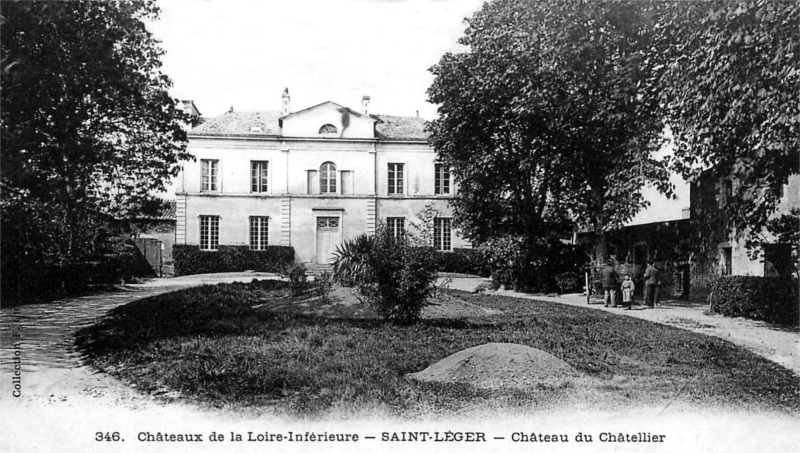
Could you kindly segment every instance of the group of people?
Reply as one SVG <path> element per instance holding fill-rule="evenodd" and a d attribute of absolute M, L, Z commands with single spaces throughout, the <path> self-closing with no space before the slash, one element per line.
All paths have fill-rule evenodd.
<path fill-rule="evenodd" d="M 622 282 L 614 267 L 613 261 L 609 260 L 604 267 L 602 271 L 602 283 L 604 291 L 604 297 L 605 307 L 618 307 L 616 293 L 618 289 L 621 291 L 623 305 L 626 310 L 630 310 L 632 306 L 634 299 L 635 284 L 630 274 L 624 274 Z M 658 304 L 659 294 L 660 272 L 653 261 L 649 259 L 644 276 L 645 292 L 645 307 L 653 308 Z"/>

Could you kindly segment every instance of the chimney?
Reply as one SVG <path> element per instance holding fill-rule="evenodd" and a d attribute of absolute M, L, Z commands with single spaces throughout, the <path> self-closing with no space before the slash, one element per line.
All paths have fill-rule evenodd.
<path fill-rule="evenodd" d="M 362 113 L 365 115 L 369 115 L 369 111 L 370 97 L 369 95 L 364 95 L 362 98 Z"/>
<path fill-rule="evenodd" d="M 282 116 L 288 115 L 290 111 L 290 96 L 288 90 L 288 86 L 284 91 L 282 97 Z"/>

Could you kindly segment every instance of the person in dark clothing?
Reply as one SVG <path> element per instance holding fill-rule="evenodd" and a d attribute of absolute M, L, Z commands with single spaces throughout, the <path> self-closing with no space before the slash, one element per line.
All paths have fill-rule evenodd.
<path fill-rule="evenodd" d="M 660 272 L 652 260 L 648 261 L 648 266 L 645 272 L 644 276 L 646 288 L 646 305 L 650 307 L 655 307 L 659 297 L 659 291 L 658 287 L 660 282 L 659 277 Z"/>
<path fill-rule="evenodd" d="M 602 270 L 602 281 L 604 292 L 605 307 L 609 307 L 609 303 L 611 303 L 613 307 L 617 307 L 616 298 L 616 291 L 618 284 L 618 276 L 613 266 L 613 262 L 609 260 Z"/>

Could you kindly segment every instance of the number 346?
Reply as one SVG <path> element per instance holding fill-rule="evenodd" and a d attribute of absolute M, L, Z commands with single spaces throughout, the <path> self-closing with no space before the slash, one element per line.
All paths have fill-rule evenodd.
<path fill-rule="evenodd" d="M 121 441 L 121 438 L 119 432 L 95 432 L 95 441 L 101 442 L 103 441 L 112 442 Z"/>

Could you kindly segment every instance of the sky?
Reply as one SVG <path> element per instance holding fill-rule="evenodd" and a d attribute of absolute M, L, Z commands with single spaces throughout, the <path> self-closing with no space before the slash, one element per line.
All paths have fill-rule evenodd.
<path fill-rule="evenodd" d="M 172 97 L 193 100 L 204 117 L 215 117 L 233 108 L 239 111 L 280 110 L 283 90 L 289 88 L 292 112 L 330 101 L 359 110 L 363 95 L 369 95 L 371 113 L 404 116 L 418 116 L 430 120 L 436 117 L 436 107 L 427 102 L 426 91 L 434 79 L 429 70 L 447 52 L 464 51 L 457 43 L 466 26 L 464 20 L 480 8 L 482 0 L 160 0 L 161 20 L 147 24 L 165 50 L 162 70 L 173 79 Z M 640 212 L 629 224 L 641 224 L 682 218 L 681 209 L 689 206 L 688 185 L 676 174 L 670 179 L 676 185 L 678 200 L 668 200 L 651 187 L 644 187 L 644 194 L 653 207 Z"/>
<path fill-rule="evenodd" d="M 375 113 L 405 116 L 419 115 L 426 119 L 435 118 L 436 107 L 426 102 L 426 91 L 434 78 L 428 70 L 446 52 L 460 50 L 457 42 L 465 27 L 464 18 L 471 16 L 483 4 L 481 0 L 420 0 L 398 1 L 363 0 L 295 0 L 287 1 L 219 0 L 159 0 L 161 20 L 147 24 L 165 50 L 163 71 L 173 79 L 173 97 L 193 100 L 204 117 L 212 117 L 222 114 L 232 106 L 236 110 L 279 110 L 284 87 L 290 90 L 292 111 L 299 110 L 330 100 L 359 110 L 363 95 L 371 96 L 371 111 Z"/>

